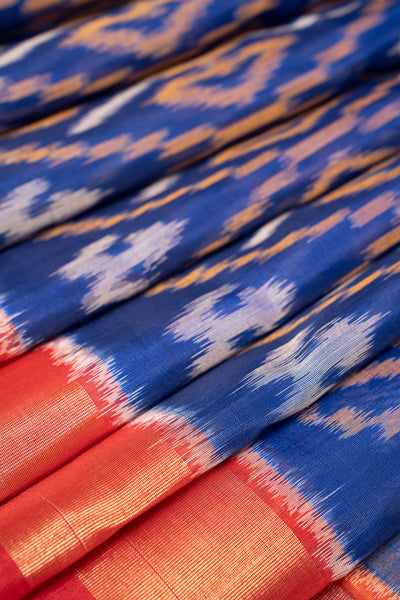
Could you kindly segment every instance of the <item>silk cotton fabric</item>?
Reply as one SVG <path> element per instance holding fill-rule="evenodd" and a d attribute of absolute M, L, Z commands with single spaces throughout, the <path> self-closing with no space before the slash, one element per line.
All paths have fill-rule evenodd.
<path fill-rule="evenodd" d="M 0 580 L 1 600 L 205 600 L 396 600 L 400 598 L 400 307 L 400 4 L 394 0 L 308 2 L 299 0 L 142 0 L 114 3 L 8 0 L 0 5 Z"/>

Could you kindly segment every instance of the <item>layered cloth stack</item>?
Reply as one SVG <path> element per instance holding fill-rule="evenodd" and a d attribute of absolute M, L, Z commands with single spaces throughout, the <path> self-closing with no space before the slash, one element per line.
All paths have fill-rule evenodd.
<path fill-rule="evenodd" d="M 0 0 L 0 600 L 400 600 L 400 3 L 396 0 L 100 0 Z"/>

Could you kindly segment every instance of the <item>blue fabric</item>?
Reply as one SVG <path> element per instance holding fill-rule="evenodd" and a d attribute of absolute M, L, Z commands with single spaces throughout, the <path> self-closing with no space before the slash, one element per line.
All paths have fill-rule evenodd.
<path fill-rule="evenodd" d="M 393 51 L 398 41 L 400 6 L 393 0 L 385 9 L 375 9 L 371 0 L 341 16 L 322 14 L 313 23 L 299 29 L 291 27 L 284 33 L 278 28 L 250 33 L 211 52 L 120 92 L 110 98 L 91 102 L 61 115 L 56 123 L 41 122 L 35 127 L 3 138 L 0 145 L 0 217 L 3 245 L 9 245 L 42 228 L 70 217 L 101 202 L 147 184 L 174 168 L 195 160 L 263 127 L 277 122 L 340 91 L 368 69 L 384 69 L 387 56 L 393 62 Z"/>
<path fill-rule="evenodd" d="M 0 254 L 0 304 L 24 343 L 14 349 L 18 353 L 79 323 L 86 317 L 143 291 L 151 285 L 228 242 L 246 234 L 293 206 L 312 199 L 345 181 L 373 162 L 395 151 L 400 141 L 400 113 L 378 121 L 385 106 L 398 103 L 400 86 L 397 76 L 369 80 L 323 107 L 292 121 L 278 130 L 262 135 L 163 181 L 137 195 L 123 199 L 51 230 L 45 234 Z M 356 210 L 356 200 L 343 187 L 343 201 L 330 206 L 318 205 L 295 212 L 274 234 L 272 240 L 289 235 L 291 230 L 314 225 L 339 206 L 344 210 Z M 363 244 L 392 224 L 388 211 L 366 226 L 365 233 L 358 229 L 352 257 L 351 248 L 343 247 L 343 268 L 350 270 L 358 264 L 357 237 Z M 387 170 L 388 178 L 379 182 L 378 187 L 356 195 L 367 205 L 374 197 L 398 188 L 396 163 Z M 290 280 L 295 286 L 302 247 L 310 260 L 312 245 L 308 242 L 296 246 L 294 258 L 284 259 Z M 320 282 L 323 288 L 332 284 L 336 271 L 330 268 L 328 252 L 325 257 L 326 280 Z M 334 229 L 339 239 L 346 239 L 349 222 L 345 220 Z M 195 298 L 187 293 L 173 303 L 177 306 Z M 311 261 L 309 275 L 312 281 L 319 266 Z M 316 242 L 330 248 L 337 243 L 320 238 Z M 193 287 L 194 294 L 202 294 L 202 287 Z M 278 264 L 275 273 L 286 272 Z"/>

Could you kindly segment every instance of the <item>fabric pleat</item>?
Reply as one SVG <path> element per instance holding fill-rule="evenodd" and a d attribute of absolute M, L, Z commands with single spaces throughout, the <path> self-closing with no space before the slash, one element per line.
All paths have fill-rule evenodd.
<path fill-rule="evenodd" d="M 257 442 L 133 523 L 33 597 L 38 600 L 73 597 L 109 599 L 111 590 L 117 590 L 119 598 L 131 598 L 136 592 L 140 598 L 194 598 L 277 597 L 281 600 L 309 598 L 330 583 L 344 577 L 368 554 L 390 539 L 397 531 L 400 508 L 400 483 L 395 465 L 400 458 L 400 445 L 392 442 L 399 430 L 390 420 L 390 414 L 398 408 L 396 401 L 400 374 L 400 347 L 395 345 L 366 368 L 346 379 L 339 387 L 309 408 L 264 434 Z M 202 573 L 208 576 L 198 585 Z"/>
<path fill-rule="evenodd" d="M 138 294 L 157 282 L 232 241 L 247 234 L 296 205 L 309 202 L 395 152 L 400 146 L 400 108 L 393 112 L 390 107 L 400 107 L 400 80 L 398 74 L 385 78 L 374 78 L 330 102 L 279 128 L 231 148 L 200 164 L 159 182 L 137 194 L 91 212 L 88 216 L 60 225 L 29 241 L 0 254 L 0 360 L 6 360 L 82 321 L 90 315 Z M 395 164 L 390 170 L 377 174 L 377 178 L 392 180 L 400 171 Z M 300 210 L 290 220 L 296 228 L 296 217 Z M 262 235 L 268 236 L 269 224 Z M 376 193 L 373 187 L 368 194 Z"/>
<path fill-rule="evenodd" d="M 212 370 L 146 412 L 70 462 L 0 507 L 0 521 L 3 525 L 0 537 L 0 544 L 15 567 L 4 575 L 2 585 L 12 599 L 21 597 L 17 586 L 14 593 L 14 570 L 24 571 L 25 549 L 47 548 L 38 560 L 27 559 L 29 575 L 23 579 L 34 587 L 58 573 L 101 543 L 142 512 L 253 441 L 268 427 L 309 406 L 354 369 L 363 365 L 394 341 L 400 325 L 400 312 L 393 309 L 392 301 L 400 291 L 400 250 L 396 250 L 351 279 L 307 311 L 249 349 Z M 60 537 L 53 534 L 60 527 L 63 533 Z M 398 494 L 393 482 L 388 488 Z M 374 535 L 381 535 L 382 531 L 373 529 Z"/>
<path fill-rule="evenodd" d="M 6 37 L 16 38 L 29 36 L 37 30 L 46 29 L 50 26 L 72 18 L 77 18 L 80 9 L 88 7 L 92 9 L 95 5 L 100 9 L 117 3 L 117 0 L 103 0 L 99 1 L 91 0 L 2 0 L 0 7 L 0 35 Z"/>
<path fill-rule="evenodd" d="M 85 98 L 121 84 L 125 84 L 149 75 L 152 69 L 161 70 L 165 65 L 188 57 L 250 25 L 257 17 L 261 19 L 260 25 L 288 16 L 307 3 L 306 0 L 266 1 L 250 4 L 245 0 L 204 0 L 200 2 L 196 0 L 135 0 L 118 7 L 86 18 L 81 21 L 50 30 L 24 41 L 12 44 L 5 48 L 0 59 L 0 79 L 2 83 L 0 103 L 0 128 L 6 129 L 66 107 Z M 36 72 L 40 63 L 40 75 Z"/>
<path fill-rule="evenodd" d="M 4 464 L 0 498 L 7 497 L 61 464 L 114 429 L 281 324 L 291 316 L 317 299 L 345 277 L 400 241 L 400 161 L 395 158 L 339 188 L 316 202 L 307 204 L 279 217 L 251 236 L 213 255 L 187 271 L 166 281 L 67 334 L 56 338 L 3 367 L 0 373 L 0 387 L 13 396 L 13 404 L 3 403 L 0 407 L 0 452 L 9 458 Z M 69 410 L 68 426 L 59 428 L 59 410 Z M 109 276 L 97 289 L 109 294 L 110 280 Z M 35 418 L 22 419 L 14 405 Z M 44 371 L 46 375 L 46 393 L 42 392 Z M 96 293 L 83 298 L 96 302 Z M 15 443 L 21 448 L 21 453 L 15 457 Z M 172 344 L 175 352 L 167 352 Z"/>
<path fill-rule="evenodd" d="M 395 0 L 376 5 L 376 0 L 369 0 L 337 16 L 325 11 L 306 27 L 290 29 L 285 33 L 272 29 L 259 30 L 243 36 L 195 59 L 177 66 L 104 99 L 76 107 L 2 138 L 0 146 L 0 203 L 1 245 L 6 246 L 24 238 L 43 228 L 71 217 L 101 202 L 147 184 L 169 171 L 190 163 L 266 126 L 274 124 L 341 91 L 366 70 L 384 69 L 386 60 L 391 65 L 398 55 L 394 50 L 398 42 L 400 7 Z"/>
<path fill-rule="evenodd" d="M 393 0 L 0 0 L 0 600 L 400 600 L 400 2 Z"/>
<path fill-rule="evenodd" d="M 374 552 L 368 557 L 346 577 L 334 584 L 330 586 L 315 598 L 315 600 L 358 600 L 358 598 L 377 598 L 385 600 L 397 600 L 400 596 L 400 535 L 397 535 L 387 543 Z"/>

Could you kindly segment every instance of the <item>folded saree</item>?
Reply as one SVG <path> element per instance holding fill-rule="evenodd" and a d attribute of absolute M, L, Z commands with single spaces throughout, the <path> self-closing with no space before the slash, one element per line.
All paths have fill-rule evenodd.
<path fill-rule="evenodd" d="M 0 349 L 0 600 L 400 600 L 400 478 L 399 474 L 400 288 L 400 4 L 394 0 L 131 0 L 127 1 L 0 0 Z"/>
<path fill-rule="evenodd" d="M 120 425 L 269 331 L 316 299 L 350 273 L 400 241 L 400 161 L 396 157 L 316 201 L 279 217 L 249 238 L 215 254 L 175 277 L 67 334 L 59 337 L 6 365 L 0 371 L 0 383 L 4 399 L 0 406 L 0 449 L 4 456 L 0 497 L 7 497 L 63 463 Z M 109 292 L 109 277 L 88 297 L 95 301 L 97 289 Z M 167 352 L 173 344 L 174 353 Z M 164 359 L 156 364 L 159 355 Z"/>
<path fill-rule="evenodd" d="M 37 586 L 71 564 L 104 541 L 139 514 L 256 439 L 265 428 L 307 407 L 354 369 L 362 365 L 395 341 L 400 325 L 400 312 L 392 308 L 392 299 L 398 295 L 400 283 L 400 251 L 396 250 L 344 284 L 302 314 L 242 353 L 208 372 L 106 438 L 62 467 L 0 506 L 0 542 L 4 554 L 3 597 L 17 599 L 32 586 Z M 26 463 L 30 457 L 30 448 L 24 448 Z M 387 467 L 394 470 L 395 480 L 397 471 L 390 460 Z M 386 530 L 381 528 L 373 534 L 378 537 Z M 32 552 L 39 557 L 33 561 Z M 395 483 L 387 488 L 395 490 Z"/>
<path fill-rule="evenodd" d="M 5 247 L 49 225 L 62 221 L 101 202 L 147 184 L 169 171 L 190 163 L 264 127 L 269 126 L 337 93 L 367 70 L 382 69 L 399 61 L 397 51 L 400 7 L 395 0 L 376 5 L 375 0 L 369 0 L 331 18 L 326 11 L 303 27 L 282 33 L 273 29 L 259 30 L 243 36 L 195 59 L 174 67 L 109 97 L 78 106 L 2 138 L 0 148 L 0 243 Z"/>
<path fill-rule="evenodd" d="M 251 446 L 201 478 L 127 527 L 32 597 L 36 600 L 75 598 L 103 600 L 115 595 L 119 598 L 201 599 L 207 597 L 221 599 L 262 598 L 266 600 L 306 600 L 332 582 L 347 575 L 365 556 L 390 539 L 398 530 L 400 511 L 400 482 L 397 469 L 400 457 L 398 405 L 396 401 L 400 377 L 400 347 L 394 346 L 362 370 L 350 376 L 338 387 L 308 409 L 269 430 Z M 27 550 L 21 549 L 20 555 L 21 564 L 33 565 Z M 306 386 L 312 374 L 303 377 Z M 354 598 L 376 598 L 366 595 Z"/>
<path fill-rule="evenodd" d="M 194 54 L 243 28 L 258 17 L 268 23 L 284 18 L 307 3 L 303 0 L 279 1 L 275 3 L 267 1 L 250 4 L 245 0 L 204 0 L 200 2 L 196 0 L 135 0 L 124 5 L 86 18 L 78 22 L 44 32 L 33 38 L 5 47 L 0 58 L 0 76 L 2 95 L 0 101 L 0 129 L 14 126 L 68 106 L 89 96 L 142 77 L 149 74 L 154 67 L 158 70 L 170 62 L 180 60 Z M 36 72 L 40 63 L 40 75 Z"/>
<path fill-rule="evenodd" d="M 330 102 L 272 131 L 230 148 L 209 160 L 158 183 L 136 195 L 126 198 L 47 231 L 41 235 L 0 254 L 0 361 L 8 359 L 84 320 L 88 316 L 139 293 L 154 283 L 254 229 L 290 208 L 314 199 L 396 151 L 400 145 L 400 79 L 398 74 L 369 80 Z M 391 181 L 398 176 L 396 164 L 376 176 Z M 385 190 L 372 187 L 370 191 L 361 190 L 367 204 L 371 194 L 381 195 Z M 296 226 L 294 214 L 289 222 Z"/>

